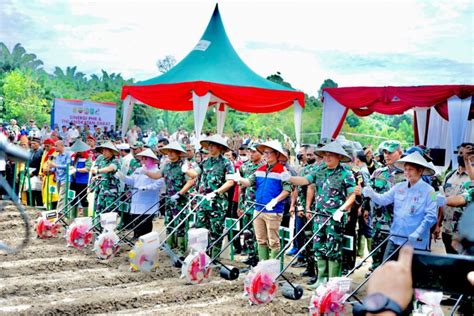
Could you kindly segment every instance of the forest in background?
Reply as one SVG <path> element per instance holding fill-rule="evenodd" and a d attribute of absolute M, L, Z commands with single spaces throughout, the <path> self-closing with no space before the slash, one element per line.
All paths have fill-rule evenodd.
<path fill-rule="evenodd" d="M 43 68 L 43 62 L 33 53 L 29 53 L 19 42 L 10 51 L 4 43 L 0 42 L 0 121 L 7 121 L 13 117 L 21 124 L 25 124 L 30 118 L 34 118 L 40 126 L 50 122 L 51 107 L 55 98 L 74 99 L 107 102 L 114 102 L 117 106 L 117 126 L 121 125 L 121 102 L 120 98 L 122 86 L 135 83 L 134 78 L 123 78 L 120 73 L 108 73 L 105 69 L 99 74 L 86 74 L 78 70 L 76 66 L 69 66 L 64 69 L 56 66 L 51 74 Z M 367 117 L 358 117 L 350 111 L 340 132 L 348 139 L 376 146 L 386 138 L 395 139 L 408 144 L 413 143 L 412 116 L 408 114 L 393 116 L 374 114 Z M 294 139 L 293 107 L 283 111 L 269 114 L 244 113 L 229 109 L 226 119 L 224 132 L 228 134 L 237 133 L 246 133 L 264 138 L 269 137 L 282 139 L 283 133 Z M 159 110 L 145 105 L 135 105 L 131 123 L 139 126 L 143 129 L 151 128 L 157 131 L 165 128 L 172 132 L 181 127 L 189 131 L 194 129 L 192 112 L 176 112 Z M 337 83 L 331 79 L 327 79 L 319 87 L 317 91 L 305 91 L 305 107 L 302 120 L 302 143 L 318 143 L 321 126 L 321 115 L 322 111 L 321 92 L 324 87 L 337 87 Z M 157 76 L 171 69 L 177 61 L 171 55 L 157 61 Z M 208 112 L 203 130 L 215 131 L 216 118 L 211 107 Z M 275 74 L 269 75 L 267 79 L 291 88 L 291 84 L 285 81 L 282 74 L 276 70 Z"/>

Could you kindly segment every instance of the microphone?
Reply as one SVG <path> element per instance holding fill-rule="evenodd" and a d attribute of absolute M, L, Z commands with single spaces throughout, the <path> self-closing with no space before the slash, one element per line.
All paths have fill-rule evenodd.
<path fill-rule="evenodd" d="M 7 138 L 4 134 L 0 134 L 0 155 L 4 154 L 8 157 L 13 160 L 20 161 L 25 161 L 29 160 L 30 156 L 30 153 L 19 146 L 9 143 Z"/>

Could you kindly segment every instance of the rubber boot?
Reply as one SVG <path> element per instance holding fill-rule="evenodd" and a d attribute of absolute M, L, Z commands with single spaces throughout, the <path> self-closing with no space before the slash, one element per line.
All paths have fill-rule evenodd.
<path fill-rule="evenodd" d="M 218 256 L 219 252 L 220 254 L 221 248 L 221 247 L 217 245 L 216 245 L 212 248 L 211 253 L 211 257 L 212 255 L 211 259 L 217 259 L 221 256 L 220 255 Z"/>
<path fill-rule="evenodd" d="M 273 259 L 277 258 L 278 253 L 279 255 L 280 250 L 278 249 L 272 249 L 270 253 L 270 258 Z"/>
<path fill-rule="evenodd" d="M 368 251 L 371 252 L 373 248 L 372 247 L 372 242 L 373 242 L 372 238 L 366 238 L 367 246 Z"/>
<path fill-rule="evenodd" d="M 340 277 L 342 274 L 342 263 L 340 262 L 332 261 L 328 261 L 329 278 L 334 277 Z"/>
<path fill-rule="evenodd" d="M 180 255 L 184 255 L 187 249 L 186 248 L 186 241 L 185 237 L 178 237 L 177 240 L 178 250 L 180 254 Z"/>
<path fill-rule="evenodd" d="M 313 284 L 308 286 L 307 288 L 311 290 L 314 290 L 327 281 L 328 273 L 328 261 L 324 259 L 318 259 L 317 261 L 318 275 L 317 282 Z"/>
<path fill-rule="evenodd" d="M 314 256 L 312 255 L 308 255 L 310 256 L 306 256 L 306 269 L 301 275 L 301 276 L 306 277 L 313 277 L 317 274 L 315 272 L 315 267 Z"/>
<path fill-rule="evenodd" d="M 176 242 L 176 237 L 173 235 L 169 237 L 166 242 L 167 242 L 168 245 L 170 249 L 174 249 Z"/>
<path fill-rule="evenodd" d="M 258 245 L 258 256 L 260 260 L 261 261 L 268 260 L 269 258 L 269 250 L 268 246 L 264 245 Z"/>
<path fill-rule="evenodd" d="M 362 257 L 364 257 L 365 245 L 365 237 L 361 234 L 358 235 L 357 250 L 357 256 Z"/>

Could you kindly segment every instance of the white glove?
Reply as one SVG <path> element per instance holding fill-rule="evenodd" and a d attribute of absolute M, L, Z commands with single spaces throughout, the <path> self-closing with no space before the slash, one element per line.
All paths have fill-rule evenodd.
<path fill-rule="evenodd" d="M 340 209 L 338 209 L 333 215 L 333 220 L 338 221 L 336 222 L 341 222 L 342 217 L 343 217 L 345 212 Z"/>
<path fill-rule="evenodd" d="M 72 175 L 76 173 L 77 172 L 76 168 L 72 167 L 69 169 L 69 175 Z"/>
<path fill-rule="evenodd" d="M 226 176 L 226 180 L 233 180 L 234 182 L 241 183 L 239 182 L 243 179 L 242 178 L 239 171 L 237 169 L 237 172 L 233 174 L 227 174 Z"/>
<path fill-rule="evenodd" d="M 273 199 L 265 205 L 265 209 L 269 211 L 273 210 L 276 205 L 278 202 L 279 201 L 275 198 Z"/>
<path fill-rule="evenodd" d="M 170 197 L 170 200 L 173 202 L 175 202 L 180 198 L 181 194 L 177 193 L 173 195 Z"/>
<path fill-rule="evenodd" d="M 123 182 L 125 179 L 125 175 L 122 171 L 118 170 L 115 174 L 114 176 L 118 179 Z"/>
<path fill-rule="evenodd" d="M 215 198 L 217 194 L 214 192 L 212 192 L 207 194 L 203 197 L 208 201 L 212 201 Z"/>
<path fill-rule="evenodd" d="M 97 167 L 93 167 L 92 169 L 91 167 L 91 173 L 94 175 L 98 173 L 98 168 Z"/>
<path fill-rule="evenodd" d="M 442 207 L 446 205 L 447 204 L 447 200 L 446 196 L 442 195 L 444 194 L 438 193 L 436 197 L 436 203 L 438 207 Z"/>
<path fill-rule="evenodd" d="M 290 180 L 291 174 L 289 172 L 285 171 L 281 173 L 281 180 L 285 182 L 288 182 Z"/>
<path fill-rule="evenodd" d="M 190 168 L 190 163 L 186 162 L 184 162 L 181 168 L 182 173 L 187 173 L 187 172 Z"/>
<path fill-rule="evenodd" d="M 373 197 L 375 193 L 376 192 L 372 189 L 373 188 L 369 186 L 365 186 L 362 190 L 362 195 L 366 197 Z"/>

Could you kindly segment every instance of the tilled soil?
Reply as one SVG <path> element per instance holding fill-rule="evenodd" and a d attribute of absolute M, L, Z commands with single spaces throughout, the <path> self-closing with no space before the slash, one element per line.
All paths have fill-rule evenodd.
<path fill-rule="evenodd" d="M 236 281 L 228 281 L 219 277 L 216 270 L 208 282 L 198 285 L 188 285 L 184 279 L 180 278 L 181 270 L 170 265 L 170 260 L 164 253 L 160 253 L 160 264 L 157 270 L 150 273 L 130 272 L 126 248 L 115 257 L 106 261 L 97 259 L 91 248 L 80 251 L 66 245 L 63 230 L 59 237 L 52 239 L 37 239 L 33 230 L 27 248 L 16 254 L 6 254 L 0 250 L 0 315 L 79 314 L 211 314 L 217 315 L 236 314 L 257 314 L 262 315 L 277 314 L 307 314 L 310 294 L 307 290 L 302 299 L 297 301 L 289 300 L 278 294 L 271 303 L 260 306 L 251 306 L 243 295 L 243 273 Z M 20 244 L 24 235 L 24 229 L 18 212 L 14 207 L 6 206 L 0 213 L 0 241 L 15 245 Z M 287 277 L 303 285 L 305 281 L 298 276 L 302 269 L 292 269 Z M 28 212 L 32 229 L 39 212 L 29 207 Z M 161 220 L 157 220 L 156 226 L 162 226 Z M 231 263 L 243 267 L 242 263 Z"/>

